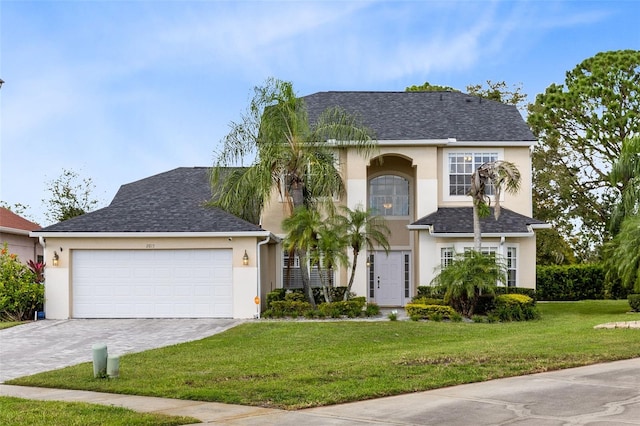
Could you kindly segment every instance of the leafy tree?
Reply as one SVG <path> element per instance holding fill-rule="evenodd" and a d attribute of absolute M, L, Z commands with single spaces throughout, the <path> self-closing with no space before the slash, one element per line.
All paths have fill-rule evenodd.
<path fill-rule="evenodd" d="M 500 217 L 500 199 L 502 191 L 510 193 L 517 193 L 520 187 L 521 175 L 515 164 L 507 161 L 499 160 L 485 163 L 478 168 L 471 176 L 471 187 L 469 193 L 473 201 L 474 250 L 478 252 L 481 250 L 481 237 L 480 216 L 489 216 L 490 212 L 489 205 L 491 199 L 487 193 L 487 185 L 493 185 L 495 202 L 494 213 L 496 220 Z"/>
<path fill-rule="evenodd" d="M 555 229 L 543 229 L 536 232 L 536 264 L 545 266 L 556 265 L 565 265 L 572 264 L 576 262 L 575 256 L 571 247 L 559 232 Z"/>
<path fill-rule="evenodd" d="M 348 300 L 350 296 L 352 286 L 354 281 L 358 258 L 360 251 L 366 248 L 371 249 L 376 246 L 382 247 L 387 255 L 390 248 L 387 237 L 391 234 L 383 217 L 373 214 L 372 210 L 363 210 L 360 206 L 353 211 L 347 207 L 342 207 L 343 215 L 337 217 L 339 224 L 339 232 L 345 236 L 347 240 L 347 246 L 352 249 L 353 259 L 347 289 L 344 295 L 344 300 Z"/>
<path fill-rule="evenodd" d="M 622 141 L 640 132 L 640 50 L 621 50 L 599 53 L 585 60 L 567 73 L 564 84 L 551 84 L 529 108 L 528 123 L 541 143 L 535 147 L 532 159 L 534 172 L 533 183 L 534 213 L 536 217 L 551 222 L 570 243 L 581 259 L 587 259 L 593 255 L 594 250 L 610 237 L 608 230 L 612 209 L 620 193 L 625 191 L 628 182 L 612 183 L 609 175 L 613 163 L 620 157 Z"/>
<path fill-rule="evenodd" d="M 468 317 L 472 316 L 479 300 L 480 295 L 485 293 L 494 294 L 498 282 L 506 284 L 507 270 L 506 263 L 492 255 L 486 255 L 474 250 L 470 250 L 464 253 L 456 253 L 450 264 L 444 267 L 438 267 L 439 271 L 430 284 L 436 286 L 444 295 L 445 301 L 451 305 L 456 311 Z"/>
<path fill-rule="evenodd" d="M 100 202 L 92 197 L 92 193 L 95 187 L 91 178 L 81 178 L 78 173 L 72 170 L 64 169 L 61 176 L 47 183 L 47 190 L 50 194 L 49 200 L 42 200 L 48 207 L 45 216 L 53 222 L 60 222 L 86 213 L 92 210 Z"/>
<path fill-rule="evenodd" d="M 458 92 L 460 91 L 449 86 L 432 85 L 428 82 L 423 83 L 425 84 L 419 85 L 413 85 L 405 88 L 406 93 L 407 92 L 432 91 L 451 91 Z"/>
<path fill-rule="evenodd" d="M 32 221 L 33 221 L 26 212 L 30 209 L 29 205 L 25 205 L 20 203 L 16 203 L 13 205 L 9 205 L 7 202 L 0 200 L 0 207 L 3 207 L 7 209 L 20 216 Z"/>
<path fill-rule="evenodd" d="M 510 89 L 504 81 L 496 82 L 487 79 L 486 83 L 487 87 L 484 87 L 482 84 L 468 85 L 466 89 L 468 94 L 477 96 L 510 105 L 515 105 L 521 110 L 526 109 L 527 94 L 522 93 L 522 83 L 513 86 Z"/>
<path fill-rule="evenodd" d="M 344 183 L 335 162 L 334 150 L 348 147 L 368 156 L 378 147 L 371 130 L 361 125 L 356 118 L 339 108 L 331 108 L 321 113 L 316 122 L 310 122 L 303 100 L 296 96 L 291 83 L 275 79 L 268 79 L 265 85 L 254 89 L 254 96 L 240 123 L 231 123 L 231 132 L 223 139 L 223 148 L 217 155 L 211 181 L 214 195 L 212 204 L 257 224 L 264 207 L 276 191 L 288 204 L 291 212 L 300 207 L 333 209 L 333 196 L 344 194 Z M 308 276 L 303 275 L 303 286 L 310 302 L 312 298 Z M 252 161 L 249 167 L 236 169 L 231 173 L 225 172 L 229 166 L 241 165 L 248 160 Z M 306 255 L 301 248 L 296 248 L 296 254 L 301 258 Z"/>

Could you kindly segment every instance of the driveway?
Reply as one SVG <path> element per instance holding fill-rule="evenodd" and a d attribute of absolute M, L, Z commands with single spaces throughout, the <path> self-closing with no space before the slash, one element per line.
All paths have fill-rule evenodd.
<path fill-rule="evenodd" d="M 70 320 L 44 320 L 0 330 L 0 382 L 23 376 L 64 367 L 92 360 L 92 346 L 97 343 L 102 343 L 107 345 L 109 355 L 122 355 L 204 338 L 226 330 L 242 322 L 242 320 L 220 319 L 74 319 Z"/>

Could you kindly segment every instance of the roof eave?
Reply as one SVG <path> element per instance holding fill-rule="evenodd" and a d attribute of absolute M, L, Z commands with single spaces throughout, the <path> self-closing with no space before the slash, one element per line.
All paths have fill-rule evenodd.
<path fill-rule="evenodd" d="M 45 232 L 33 231 L 29 235 L 33 237 L 66 238 L 186 238 L 218 238 L 223 237 L 227 238 L 238 237 L 270 237 L 275 240 L 280 240 L 269 231 L 247 231 L 225 232 Z"/>
<path fill-rule="evenodd" d="M 0 232 L 5 233 L 11 234 L 18 235 L 30 236 L 30 232 L 36 232 L 22 229 L 0 226 Z"/>
<path fill-rule="evenodd" d="M 430 235 L 434 237 L 451 238 L 470 238 L 474 237 L 474 233 L 457 232 L 434 232 L 432 225 L 407 225 L 407 229 L 412 230 L 418 230 L 416 231 L 424 230 L 428 231 Z M 488 233 L 481 233 L 482 237 L 492 238 L 499 237 L 510 237 L 514 238 L 519 237 L 526 238 L 531 237 L 535 235 L 533 230 L 525 232 L 506 232 L 494 233 L 496 232 Z"/>

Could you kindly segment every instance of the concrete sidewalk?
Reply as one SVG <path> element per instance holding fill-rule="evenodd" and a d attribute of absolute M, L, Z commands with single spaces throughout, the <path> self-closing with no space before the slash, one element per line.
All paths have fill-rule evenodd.
<path fill-rule="evenodd" d="M 640 358 L 557 371 L 483 382 L 372 400 L 290 412 L 281 410 L 214 403 L 77 391 L 0 385 L 0 394 L 32 399 L 78 401 L 126 407 L 143 412 L 153 412 L 194 417 L 205 423 L 224 425 L 355 425 L 383 424 L 388 425 L 522 425 L 548 426 L 555 425 L 640 425 Z"/>

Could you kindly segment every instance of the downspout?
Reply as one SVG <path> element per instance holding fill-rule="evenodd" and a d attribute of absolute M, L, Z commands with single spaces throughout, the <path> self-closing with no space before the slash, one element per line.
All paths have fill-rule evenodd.
<path fill-rule="evenodd" d="M 261 298 L 261 254 L 260 249 L 261 251 L 261 246 L 270 242 L 270 236 L 267 236 L 266 239 L 258 243 L 257 246 L 257 293 L 256 297 Z M 255 316 L 256 320 L 260 318 L 261 308 L 261 304 L 262 302 L 261 299 L 259 303 L 255 305 L 257 310 Z"/>

